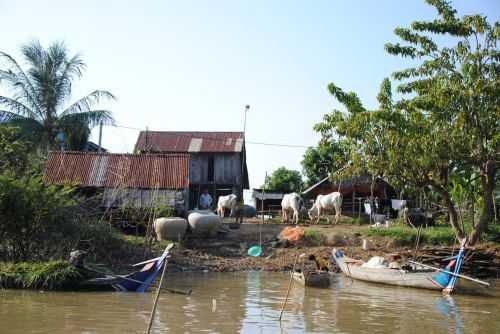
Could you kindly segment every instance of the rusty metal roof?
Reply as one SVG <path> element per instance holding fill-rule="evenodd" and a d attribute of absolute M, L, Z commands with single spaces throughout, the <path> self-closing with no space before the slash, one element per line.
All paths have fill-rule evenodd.
<path fill-rule="evenodd" d="M 160 152 L 164 153 L 171 152 L 195 153 L 236 152 L 241 152 L 243 148 L 243 132 L 201 132 L 167 131 L 142 131 L 139 135 L 135 148 L 138 151 Z"/>
<path fill-rule="evenodd" d="M 43 179 L 45 183 L 58 184 L 72 183 L 81 186 L 113 188 L 118 187 L 128 188 L 165 189 L 180 189 L 188 187 L 189 167 L 189 154 L 120 154 L 85 152 L 50 152 L 45 167 Z"/>

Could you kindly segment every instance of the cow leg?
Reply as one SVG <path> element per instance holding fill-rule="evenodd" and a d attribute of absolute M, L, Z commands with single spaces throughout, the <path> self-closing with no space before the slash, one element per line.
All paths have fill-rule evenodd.
<path fill-rule="evenodd" d="M 298 212 L 295 210 L 294 209 L 293 216 L 293 220 L 295 224 L 298 224 Z"/>
<path fill-rule="evenodd" d="M 321 212 L 321 209 L 318 205 L 318 214 L 316 222 L 318 225 L 320 221 Z"/>

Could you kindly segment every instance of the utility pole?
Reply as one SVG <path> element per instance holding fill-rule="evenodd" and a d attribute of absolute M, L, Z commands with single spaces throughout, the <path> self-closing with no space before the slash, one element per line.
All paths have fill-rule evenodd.
<path fill-rule="evenodd" d="M 98 148 L 98 152 L 101 152 L 102 148 L 101 143 L 102 145 L 102 132 L 103 122 L 101 121 L 99 125 L 99 133 Z"/>
<path fill-rule="evenodd" d="M 250 107 L 250 105 L 245 105 L 244 118 L 243 138 L 242 153 L 241 173 L 241 182 L 242 186 L 241 187 L 241 192 L 242 198 L 243 200 L 243 195 L 244 187 L 243 183 L 244 183 L 245 166 L 246 158 L 246 148 L 245 144 L 246 138 L 246 125 L 247 113 Z"/>

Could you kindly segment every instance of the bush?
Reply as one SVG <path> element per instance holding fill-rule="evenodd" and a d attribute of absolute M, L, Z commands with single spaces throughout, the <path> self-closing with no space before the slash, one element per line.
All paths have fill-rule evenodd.
<path fill-rule="evenodd" d="M 484 239 L 487 241 L 491 242 L 500 243 L 500 225 L 498 224 L 490 224 L 484 236 Z"/>
<path fill-rule="evenodd" d="M 36 254 L 36 245 L 46 240 L 47 236 L 58 231 L 67 219 L 65 209 L 75 204 L 70 195 L 73 188 L 49 186 L 44 185 L 40 177 L 29 175 L 17 177 L 11 172 L 7 171 L 0 175 L 0 222 L 0 235 L 2 239 L 3 253 L 14 259 L 26 260 Z"/>

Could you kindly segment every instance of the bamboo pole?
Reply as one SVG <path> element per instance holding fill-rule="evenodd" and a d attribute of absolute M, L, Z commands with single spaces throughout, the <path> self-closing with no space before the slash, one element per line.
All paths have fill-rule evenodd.
<path fill-rule="evenodd" d="M 167 262 L 167 258 L 164 263 L 162 273 L 156 295 L 151 313 L 149 322 L 146 334 L 149 334 L 150 332 L 156 310 L 157 305 L 161 291 L 162 287 L 162 285 L 165 274 L 168 261 Z"/>
<path fill-rule="evenodd" d="M 476 279 L 460 274 L 455 273 L 445 270 L 444 269 L 428 265 L 414 261 L 409 260 L 408 262 L 432 269 L 442 272 L 458 277 L 472 281 L 486 286 L 490 286 L 490 284 L 486 282 Z"/>
<path fill-rule="evenodd" d="M 293 265 L 292 270 L 290 274 L 290 278 L 288 288 L 286 294 L 285 300 L 282 306 L 281 312 L 280 315 L 279 320 L 281 323 L 283 313 L 289 296 L 290 291 L 292 287 L 293 281 L 293 275 L 295 268 L 296 265 L 299 258 L 305 256 L 305 254 L 301 254 L 300 257 L 298 254 L 296 257 Z"/>

